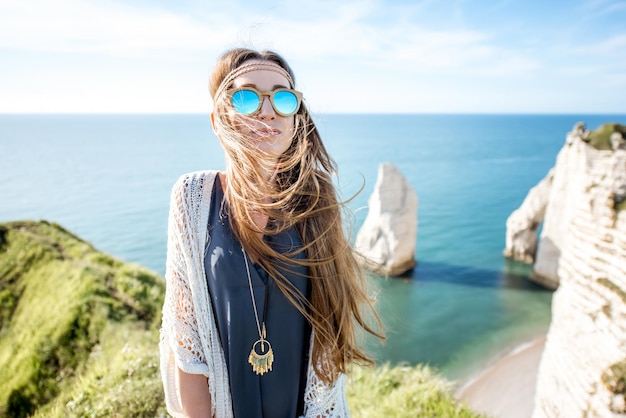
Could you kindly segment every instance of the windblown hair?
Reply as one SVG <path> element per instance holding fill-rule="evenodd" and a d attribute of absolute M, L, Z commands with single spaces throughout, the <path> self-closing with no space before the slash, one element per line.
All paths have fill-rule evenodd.
<path fill-rule="evenodd" d="M 327 151 L 304 102 L 294 116 L 293 138 L 290 146 L 277 161 L 253 144 L 245 134 L 245 117 L 238 115 L 236 123 L 226 94 L 215 97 L 217 90 L 224 91 L 232 86 L 220 86 L 229 73 L 250 60 L 273 63 L 285 69 L 295 81 L 293 71 L 282 57 L 271 51 L 258 52 L 253 50 L 240 48 L 228 51 L 219 59 L 210 78 L 210 91 L 214 101 L 214 124 L 217 135 L 224 149 L 228 169 L 225 196 L 231 227 L 249 255 L 272 275 L 281 291 L 311 324 L 314 333 L 313 364 L 319 377 L 327 383 L 333 383 L 340 373 L 345 373 L 349 363 L 374 364 L 358 345 L 359 329 L 383 339 L 381 323 L 373 306 L 373 300 L 368 296 L 363 273 L 357 262 L 344 232 L 341 213 L 343 206 L 338 200 L 331 177 L 336 171 L 336 164 Z M 289 253 L 282 254 L 272 249 L 261 236 L 276 234 L 292 226 L 296 227 L 302 239 L 303 247 Z M 307 300 L 277 269 L 294 263 L 307 266 L 311 288 L 311 300 Z M 265 213 L 270 217 L 266 227 L 262 229 L 254 223 L 254 213 Z M 295 254 L 303 250 L 306 256 L 302 259 L 294 259 Z M 267 182 L 267 172 L 275 173 L 271 181 Z M 369 325 L 373 319 L 377 326 Z"/>

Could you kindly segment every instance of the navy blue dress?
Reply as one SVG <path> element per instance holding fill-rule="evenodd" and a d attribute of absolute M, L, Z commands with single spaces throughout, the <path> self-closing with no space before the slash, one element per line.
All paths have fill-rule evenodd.
<path fill-rule="evenodd" d="M 266 339 L 271 343 L 274 354 L 274 363 L 271 371 L 261 376 L 254 373 L 248 359 L 252 347 L 259 337 L 241 245 L 231 231 L 221 183 L 217 175 L 212 194 L 211 207 L 208 221 L 210 240 L 207 245 L 204 262 L 209 292 L 229 375 L 234 416 L 240 418 L 257 417 L 276 418 L 287 417 L 291 418 L 302 415 L 311 328 L 305 318 L 284 296 L 278 288 L 274 280 L 264 269 L 248 260 L 258 315 L 261 323 L 265 304 L 265 290 L 268 286 L 266 322 Z M 277 235 L 264 237 L 273 248 L 283 254 L 303 245 L 294 227 Z M 310 288 L 306 267 L 291 265 L 279 271 L 310 300 Z M 297 257 L 305 257 L 304 252 Z"/>

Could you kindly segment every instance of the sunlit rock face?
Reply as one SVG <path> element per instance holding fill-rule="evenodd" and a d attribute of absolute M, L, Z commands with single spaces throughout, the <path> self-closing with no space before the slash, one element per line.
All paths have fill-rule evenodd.
<path fill-rule="evenodd" d="M 551 187 L 551 191 L 547 204 L 545 216 L 532 276 L 534 280 L 549 288 L 556 288 L 559 283 L 557 269 L 568 226 L 571 220 L 572 212 L 576 199 L 581 198 L 581 185 L 584 180 L 580 177 L 585 175 L 585 168 L 588 152 L 598 152 L 582 140 L 585 131 L 578 126 L 567 136 L 565 145 L 558 154 Z"/>
<path fill-rule="evenodd" d="M 361 262 L 365 267 L 381 275 L 398 276 L 413 268 L 416 264 L 415 255 L 418 220 L 417 216 L 418 202 L 417 194 L 400 171 L 391 163 L 380 164 L 377 180 L 374 191 L 370 197 L 368 203 L 369 210 L 365 222 L 356 236 L 355 248 Z"/>
<path fill-rule="evenodd" d="M 539 370 L 533 418 L 555 417 L 620 417 L 626 414 L 624 395 L 626 348 L 626 210 L 624 200 L 626 193 L 626 151 L 617 135 L 610 134 L 610 146 L 591 146 L 585 126 L 578 126 L 568 135 L 567 142 L 558 157 L 535 266 L 535 274 L 559 286 L 553 297 L 552 320 Z"/>
<path fill-rule="evenodd" d="M 567 135 L 565 145 L 558 154 L 555 166 L 536 186 L 531 189 L 521 206 L 511 214 L 507 220 L 506 243 L 503 254 L 507 257 L 533 264 L 531 279 L 549 288 L 556 289 L 559 284 L 558 270 L 562 249 L 566 244 L 568 230 L 572 221 L 574 208 L 583 200 L 588 203 L 594 201 L 594 213 L 607 212 L 603 214 L 612 220 L 615 216 L 615 207 L 626 199 L 626 171 L 624 167 L 626 144 L 623 133 L 626 127 L 618 124 L 606 124 L 594 131 L 587 131 L 584 124 L 580 123 Z M 537 229 L 542 226 L 541 237 L 537 241 Z"/>
<path fill-rule="evenodd" d="M 538 229 L 543 220 L 552 189 L 553 173 L 554 169 L 549 171 L 548 175 L 529 191 L 521 206 L 510 215 L 506 223 L 506 244 L 504 252 L 504 256 L 520 261 L 531 264 L 535 261 L 535 257 L 537 249 L 537 239 Z"/>

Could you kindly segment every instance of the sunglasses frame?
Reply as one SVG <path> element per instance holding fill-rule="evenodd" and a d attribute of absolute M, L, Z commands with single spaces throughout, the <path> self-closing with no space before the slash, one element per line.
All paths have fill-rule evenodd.
<path fill-rule="evenodd" d="M 253 112 L 246 114 L 239 112 L 237 112 L 248 117 L 259 112 L 263 104 L 265 96 L 269 97 L 271 106 L 278 115 L 285 117 L 291 116 L 297 113 L 301 106 L 303 97 L 302 93 L 296 90 L 288 88 L 280 88 L 270 91 L 261 91 L 254 88 L 246 86 L 246 87 L 235 88 L 227 90 L 227 96 L 230 100 L 230 104 L 232 105 L 233 95 L 239 91 L 248 90 L 256 93 L 259 98 L 259 103 L 257 108 Z M 285 91 L 294 94 L 297 100 L 297 105 L 294 112 L 286 114 L 277 109 L 274 103 L 274 97 L 277 93 Z"/>

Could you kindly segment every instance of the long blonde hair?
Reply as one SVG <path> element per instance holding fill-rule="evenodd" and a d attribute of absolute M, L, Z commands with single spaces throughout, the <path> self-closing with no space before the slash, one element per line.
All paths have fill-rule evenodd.
<path fill-rule="evenodd" d="M 295 115 L 292 143 L 278 161 L 272 161 L 257 147 L 251 146 L 241 132 L 241 125 L 234 124 L 229 114 L 229 106 L 224 93 L 215 98 L 215 93 L 231 86 L 220 86 L 228 74 L 250 60 L 274 63 L 284 69 L 295 80 L 293 72 L 284 59 L 275 52 L 239 48 L 227 51 L 218 60 L 210 79 L 210 91 L 214 101 L 214 126 L 225 153 L 228 170 L 225 197 L 232 229 L 248 253 L 273 276 L 280 290 L 309 321 L 314 331 L 312 358 L 317 375 L 328 383 L 334 382 L 340 373 L 345 373 L 348 364 L 353 362 L 369 364 L 374 363 L 358 345 L 357 331 L 361 329 L 382 339 L 381 324 L 366 289 L 365 278 L 355 258 L 343 229 L 341 209 L 331 177 L 336 171 L 336 164 L 327 151 L 304 102 Z M 276 251 L 259 236 L 276 234 L 292 226 L 296 227 L 304 246 L 286 255 Z M 311 287 L 310 302 L 277 270 L 278 263 L 282 266 L 297 264 L 307 266 Z M 264 229 L 256 225 L 253 219 L 254 212 L 266 214 L 270 220 Z M 294 254 L 305 251 L 306 258 L 294 260 Z M 276 173 L 270 183 L 265 175 L 269 170 Z M 266 196 L 272 196 L 271 203 L 263 202 Z M 377 326 L 370 326 L 372 319 Z"/>

